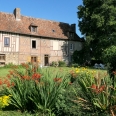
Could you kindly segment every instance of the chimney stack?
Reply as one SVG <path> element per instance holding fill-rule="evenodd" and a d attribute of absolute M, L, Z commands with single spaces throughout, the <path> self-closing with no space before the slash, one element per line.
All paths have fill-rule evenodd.
<path fill-rule="evenodd" d="M 76 24 L 71 24 L 71 31 L 75 32 L 76 34 Z"/>
<path fill-rule="evenodd" d="M 20 8 L 15 8 L 14 10 L 14 14 L 17 21 L 20 21 L 21 19 Z"/>

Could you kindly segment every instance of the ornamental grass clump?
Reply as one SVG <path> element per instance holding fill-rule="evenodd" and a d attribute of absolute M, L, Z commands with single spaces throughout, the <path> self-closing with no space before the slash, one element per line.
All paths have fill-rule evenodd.
<path fill-rule="evenodd" d="M 10 78 L 9 78 L 11 83 L 14 83 L 14 86 L 10 88 L 6 87 L 6 94 L 8 94 L 12 95 L 11 98 L 11 104 L 23 112 L 26 111 L 32 111 L 30 112 L 36 111 L 41 112 L 44 114 L 50 114 L 54 112 L 56 107 L 57 102 L 59 98 L 59 96 L 61 96 L 63 91 L 68 85 L 69 81 L 68 77 L 69 76 L 64 73 L 62 73 L 62 74 L 57 71 L 55 71 L 55 69 L 53 74 L 53 70 L 45 69 L 44 70 L 39 68 L 39 67 L 31 65 L 32 64 L 22 64 L 24 70 L 20 69 L 14 69 L 12 75 L 10 73 Z"/>
<path fill-rule="evenodd" d="M 78 79 L 77 77 L 76 82 L 78 85 L 79 91 L 75 91 L 78 89 L 74 88 L 75 96 L 76 97 L 73 101 L 73 102 L 78 104 L 81 108 L 83 113 L 84 112 L 89 113 L 89 114 L 98 116 L 101 115 L 112 115 L 112 116 L 116 115 L 116 108 L 115 110 L 116 102 L 116 82 L 114 82 L 114 88 L 112 85 L 112 80 L 111 80 L 109 75 L 106 73 L 97 72 L 92 74 L 92 73 L 88 75 L 89 74 L 84 74 L 84 71 L 83 74 L 78 75 Z"/>

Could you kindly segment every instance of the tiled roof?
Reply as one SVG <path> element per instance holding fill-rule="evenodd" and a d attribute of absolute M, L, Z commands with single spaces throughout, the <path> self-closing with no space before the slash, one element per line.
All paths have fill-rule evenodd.
<path fill-rule="evenodd" d="M 9 32 L 21 34 L 31 35 L 40 36 L 55 38 L 64 39 L 68 39 L 68 34 L 67 34 L 69 31 L 71 27 L 70 25 L 66 23 L 58 22 L 47 20 L 36 18 L 35 18 L 24 16 L 21 15 L 20 20 L 16 20 L 15 15 L 13 14 L 11 14 L 0 12 L 0 31 Z M 30 25 L 34 25 L 38 27 L 36 34 L 34 31 L 34 33 L 30 31 Z"/>

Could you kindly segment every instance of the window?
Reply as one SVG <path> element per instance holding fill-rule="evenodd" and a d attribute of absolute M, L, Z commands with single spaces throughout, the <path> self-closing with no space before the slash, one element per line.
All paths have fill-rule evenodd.
<path fill-rule="evenodd" d="M 10 45 L 10 38 L 8 37 L 4 37 L 4 47 L 9 47 Z"/>
<path fill-rule="evenodd" d="M 73 50 L 74 48 L 74 46 L 71 42 L 70 46 L 70 50 Z"/>
<path fill-rule="evenodd" d="M 37 32 L 37 26 L 31 26 L 31 32 Z"/>
<path fill-rule="evenodd" d="M 36 48 L 36 40 L 32 40 L 32 48 Z"/>
<path fill-rule="evenodd" d="M 53 41 L 53 50 L 60 50 L 58 49 L 59 45 L 58 41 Z"/>
<path fill-rule="evenodd" d="M 0 61 L 5 61 L 5 55 L 4 54 L 0 54 Z"/>
<path fill-rule="evenodd" d="M 31 62 L 37 62 L 37 57 L 35 56 L 31 56 Z"/>

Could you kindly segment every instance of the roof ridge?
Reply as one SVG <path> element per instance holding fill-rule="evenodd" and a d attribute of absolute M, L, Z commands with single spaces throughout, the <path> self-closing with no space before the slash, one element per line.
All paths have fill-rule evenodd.
<path fill-rule="evenodd" d="M 31 16 L 29 16 L 21 15 L 21 16 L 34 19 L 39 20 L 49 21 L 52 22 L 65 24 L 70 25 L 69 23 L 57 21 L 48 19 L 40 18 L 35 17 Z M 13 13 L 9 13 L 0 11 L 0 13 L 10 15 L 15 15 Z"/>
<path fill-rule="evenodd" d="M 69 26 L 69 23 L 62 22 L 53 20 L 48 19 L 40 18 L 29 16 L 21 15 L 21 16 L 34 19 L 39 20 L 43 20 L 52 22 L 59 23 L 68 24 Z"/>
<path fill-rule="evenodd" d="M 7 14 L 13 15 L 14 14 L 10 13 L 0 11 L 0 13 Z"/>

